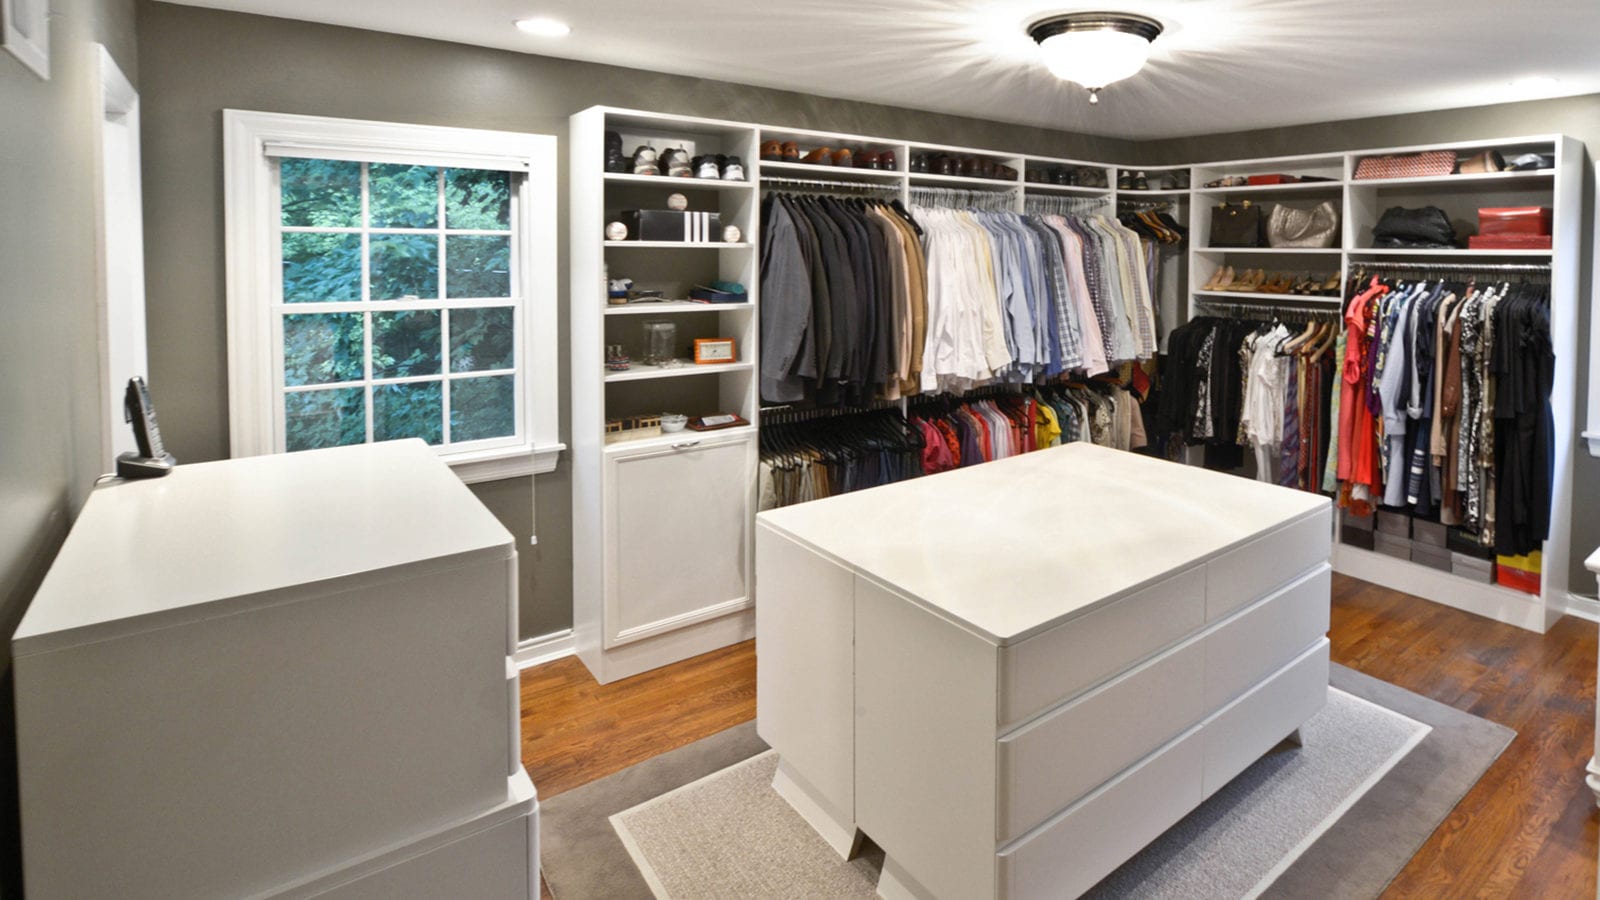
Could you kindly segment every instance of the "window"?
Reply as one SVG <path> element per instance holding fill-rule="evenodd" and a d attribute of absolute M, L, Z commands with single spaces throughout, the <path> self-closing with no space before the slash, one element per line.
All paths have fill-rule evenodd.
<path fill-rule="evenodd" d="M 231 433 L 235 457 L 412 437 L 426 440 L 470 482 L 552 469 L 557 455 L 553 137 L 228 111 L 226 117 Z"/>

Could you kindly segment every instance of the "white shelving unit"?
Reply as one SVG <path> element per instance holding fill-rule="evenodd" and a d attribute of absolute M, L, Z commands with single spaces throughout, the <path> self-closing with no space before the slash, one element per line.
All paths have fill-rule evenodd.
<path fill-rule="evenodd" d="M 757 131 L 754 125 L 595 106 L 577 114 L 570 121 L 573 480 L 574 635 L 577 654 L 600 683 L 607 683 L 754 636 L 752 533 L 756 455 L 754 427 L 668 434 L 640 431 L 638 438 L 606 442 L 607 419 L 674 412 L 694 416 L 735 413 L 754 423 L 757 417 L 758 287 Z M 604 240 L 605 225 L 627 209 L 666 209 L 670 193 L 684 193 L 692 210 L 718 212 L 723 226 L 736 225 L 744 237 L 739 243 Z M 732 182 L 603 172 L 605 132 L 618 132 L 628 155 L 639 145 L 740 156 L 749 179 Z M 733 338 L 738 359 L 732 363 L 664 367 L 641 364 L 643 322 L 658 319 L 676 324 L 678 357 L 690 357 L 694 338 Z M 638 288 L 662 290 L 667 298 L 687 298 L 690 288 L 720 280 L 742 283 L 750 293 L 748 303 L 704 305 L 686 300 L 615 307 L 607 303 L 605 278 L 631 277 Z M 635 361 L 626 372 L 605 371 L 605 347 L 619 343 Z"/>
<path fill-rule="evenodd" d="M 1566 136 L 1550 135 L 1203 164 L 1193 167 L 1194 229 L 1189 257 L 1190 309 L 1207 298 L 1268 306 L 1277 301 L 1339 309 L 1343 298 L 1203 290 L 1222 266 L 1321 272 L 1325 276 L 1337 267 L 1343 284 L 1363 262 L 1551 263 L 1552 329 L 1556 366 L 1551 402 L 1556 428 L 1550 535 L 1543 548 L 1541 592 L 1537 595 L 1473 581 L 1418 564 L 1343 544 L 1335 544 L 1334 563 L 1337 571 L 1541 633 L 1563 615 L 1567 602 L 1574 450 L 1578 436 L 1575 411 L 1581 220 L 1582 144 Z M 1437 205 L 1449 215 L 1459 234 L 1475 232 L 1477 208 L 1503 206 L 1550 206 L 1553 212 L 1552 250 L 1393 249 L 1372 247 L 1373 228 L 1384 210 L 1393 206 L 1417 207 Z M 1209 247 L 1211 214 L 1221 203 L 1247 200 L 1303 206 L 1336 199 L 1341 214 L 1340 241 L 1332 250 Z M 1506 155 L 1527 152 L 1555 153 L 1556 166 L 1546 170 L 1386 179 L 1354 179 L 1355 165 L 1368 156 L 1452 150 L 1463 156 L 1494 148 Z M 1270 173 L 1317 176 L 1333 180 L 1291 184 L 1206 188 L 1205 183 L 1227 176 Z"/>

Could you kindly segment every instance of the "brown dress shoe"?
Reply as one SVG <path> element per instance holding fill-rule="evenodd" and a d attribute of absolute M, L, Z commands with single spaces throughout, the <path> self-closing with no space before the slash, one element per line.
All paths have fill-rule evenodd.
<path fill-rule="evenodd" d="M 860 153 L 855 155 L 853 164 L 855 168 L 874 169 L 880 168 L 880 153 L 870 150 L 865 150 Z"/>
<path fill-rule="evenodd" d="M 884 170 L 894 171 L 898 169 L 896 156 L 893 150 L 886 150 L 879 153 L 878 168 Z"/>
<path fill-rule="evenodd" d="M 814 149 L 801 158 L 800 162 L 819 165 L 834 165 L 831 157 L 832 149 L 825 147 L 820 147 Z"/>
<path fill-rule="evenodd" d="M 781 143 L 775 140 L 769 140 L 762 143 L 759 154 L 760 159 L 764 161 L 782 161 L 784 157 Z"/>
<path fill-rule="evenodd" d="M 852 151 L 847 148 L 841 148 L 831 153 L 832 165 L 839 167 L 853 167 Z"/>
<path fill-rule="evenodd" d="M 797 162 L 801 159 L 797 143 L 792 141 L 782 143 L 781 150 L 781 160 L 787 162 Z"/>

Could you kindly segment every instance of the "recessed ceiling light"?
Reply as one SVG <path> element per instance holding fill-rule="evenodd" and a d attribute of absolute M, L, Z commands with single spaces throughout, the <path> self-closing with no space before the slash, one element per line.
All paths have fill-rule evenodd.
<path fill-rule="evenodd" d="M 568 35 L 571 31 L 570 25 L 544 16 L 519 20 L 515 24 L 520 30 L 533 35 L 543 37 L 563 37 Z"/>

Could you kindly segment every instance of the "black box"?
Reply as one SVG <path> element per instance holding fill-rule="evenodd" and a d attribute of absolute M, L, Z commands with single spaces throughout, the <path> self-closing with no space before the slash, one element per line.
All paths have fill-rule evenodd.
<path fill-rule="evenodd" d="M 1341 529 L 1346 530 L 1355 530 L 1371 532 L 1375 529 L 1375 521 L 1373 515 L 1358 515 L 1350 510 L 1346 509 L 1341 511 Z"/>
<path fill-rule="evenodd" d="M 1494 547 L 1490 546 L 1484 546 L 1479 543 L 1477 535 L 1460 528 L 1448 528 L 1446 543 L 1447 548 L 1454 552 L 1470 557 L 1485 560 L 1493 561 L 1495 557 Z"/>
<path fill-rule="evenodd" d="M 1397 537 L 1380 531 L 1375 534 L 1375 551 L 1384 554 L 1408 561 L 1411 559 L 1411 541 L 1406 538 Z"/>
<path fill-rule="evenodd" d="M 1411 517 L 1404 513 L 1386 510 L 1379 510 L 1376 514 L 1376 523 L 1378 532 L 1404 539 L 1409 539 L 1411 534 Z"/>
<path fill-rule="evenodd" d="M 1348 545 L 1370 551 L 1375 549 L 1374 532 L 1370 531 L 1350 528 L 1343 528 L 1340 533 L 1340 542 Z"/>
<path fill-rule="evenodd" d="M 1416 563 L 1447 572 L 1452 571 L 1452 554 L 1448 549 L 1438 546 L 1413 541 L 1411 548 L 1411 561 Z"/>
<path fill-rule="evenodd" d="M 1447 546 L 1447 527 L 1437 522 L 1421 519 L 1414 519 L 1412 523 L 1412 537 L 1414 542 L 1442 549 Z"/>
<path fill-rule="evenodd" d="M 672 242 L 722 242 L 722 229 L 718 212 L 660 210 L 623 210 L 621 219 L 629 226 L 630 240 Z"/>

